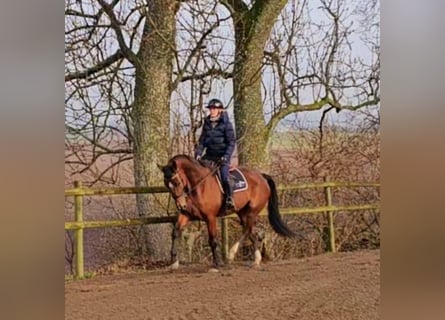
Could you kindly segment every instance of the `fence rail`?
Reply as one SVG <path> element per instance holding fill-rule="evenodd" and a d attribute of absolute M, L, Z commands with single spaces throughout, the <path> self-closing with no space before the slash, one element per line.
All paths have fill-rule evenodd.
<path fill-rule="evenodd" d="M 74 197 L 74 215 L 75 221 L 65 222 L 65 230 L 74 230 L 75 266 L 75 278 L 78 279 L 84 278 L 84 258 L 83 235 L 83 229 L 92 228 L 104 228 L 119 227 L 165 223 L 175 223 L 177 218 L 174 212 L 166 216 L 116 220 L 90 221 L 84 221 L 83 216 L 83 196 L 98 196 L 131 194 L 168 193 L 168 189 L 160 186 L 148 187 L 99 188 L 91 188 L 83 187 L 80 181 L 74 183 L 74 188 L 65 190 L 65 197 Z M 325 196 L 326 205 L 317 207 L 293 208 L 280 208 L 280 213 L 284 215 L 297 214 L 326 213 L 329 227 L 329 249 L 332 253 L 336 251 L 335 242 L 335 233 L 333 213 L 339 211 L 350 211 L 379 209 L 379 203 L 342 206 L 336 206 L 332 204 L 332 188 L 346 187 L 350 188 L 359 187 L 380 187 L 379 182 L 334 182 L 328 181 L 325 177 L 325 182 L 319 183 L 310 183 L 294 185 L 281 185 L 277 186 L 278 191 L 323 188 Z M 226 257 L 228 252 L 228 245 L 227 218 L 235 217 L 237 214 L 232 214 L 221 219 L 222 237 L 222 246 L 223 256 Z M 265 209 L 259 213 L 262 217 L 267 214 L 267 210 Z"/>

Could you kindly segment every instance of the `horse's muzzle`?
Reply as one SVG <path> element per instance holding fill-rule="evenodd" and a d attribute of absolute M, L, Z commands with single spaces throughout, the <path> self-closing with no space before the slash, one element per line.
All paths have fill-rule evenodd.
<path fill-rule="evenodd" d="M 177 208 L 181 211 L 186 211 L 187 207 L 186 205 L 178 204 L 177 203 Z"/>
<path fill-rule="evenodd" d="M 178 210 L 182 211 L 186 211 L 187 209 L 187 203 L 186 198 L 184 195 L 179 197 L 175 200 L 176 205 L 178 209 Z"/>

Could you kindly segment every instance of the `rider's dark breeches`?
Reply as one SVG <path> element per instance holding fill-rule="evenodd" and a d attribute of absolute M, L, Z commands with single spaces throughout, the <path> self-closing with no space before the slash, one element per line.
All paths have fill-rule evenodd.
<path fill-rule="evenodd" d="M 229 164 L 222 164 L 220 168 L 221 176 L 221 180 L 223 181 L 227 181 L 228 183 L 229 173 Z"/>

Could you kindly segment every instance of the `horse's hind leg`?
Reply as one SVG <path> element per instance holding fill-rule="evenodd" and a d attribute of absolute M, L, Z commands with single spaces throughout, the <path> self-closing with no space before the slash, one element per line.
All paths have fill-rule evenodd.
<path fill-rule="evenodd" d="M 254 232 L 254 226 L 256 222 L 256 214 L 250 212 L 247 217 L 243 220 L 243 233 L 239 240 L 232 246 L 229 252 L 229 262 L 232 262 L 240 246 L 247 237 L 252 241 L 254 248 L 254 266 L 260 265 L 262 258 L 261 253 L 259 249 L 259 243 L 258 238 Z"/>
<path fill-rule="evenodd" d="M 260 252 L 258 244 L 259 244 L 258 238 L 256 234 L 252 233 L 249 235 L 249 239 L 252 241 L 254 248 L 254 266 L 259 266 L 261 262 L 262 258 L 261 252 Z"/>
<path fill-rule="evenodd" d="M 244 226 L 243 228 L 243 232 L 241 236 L 237 242 L 233 245 L 229 251 L 229 255 L 228 258 L 229 262 L 233 262 L 234 259 L 239 248 L 240 244 L 242 244 L 244 240 L 248 235 L 249 230 L 248 229 L 248 228 Z"/>
<path fill-rule="evenodd" d="M 237 213 L 240 219 L 240 223 L 243 229 L 242 230 L 242 234 L 238 241 L 234 243 L 234 244 L 229 251 L 229 255 L 228 257 L 229 263 L 233 261 L 238 251 L 240 246 L 247 237 L 249 237 L 249 233 L 251 232 L 251 228 L 248 227 L 249 223 L 248 218 L 251 213 L 251 207 L 247 206 Z"/>
<path fill-rule="evenodd" d="M 179 266 L 179 260 L 177 256 L 177 243 L 185 226 L 186 226 L 189 221 L 189 219 L 186 215 L 182 214 L 180 214 L 174 228 L 172 232 L 172 237 L 171 258 L 171 268 L 176 270 Z"/>

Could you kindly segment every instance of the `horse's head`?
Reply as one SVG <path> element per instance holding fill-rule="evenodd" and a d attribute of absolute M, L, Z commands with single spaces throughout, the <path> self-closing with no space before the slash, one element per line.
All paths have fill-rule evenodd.
<path fill-rule="evenodd" d="M 182 170 L 178 169 L 175 161 L 171 161 L 165 166 L 158 165 L 159 169 L 163 172 L 164 178 L 164 183 L 171 193 L 176 205 L 178 209 L 182 211 L 186 211 L 187 207 L 187 195 L 189 191 L 187 181 L 185 176 Z"/>

